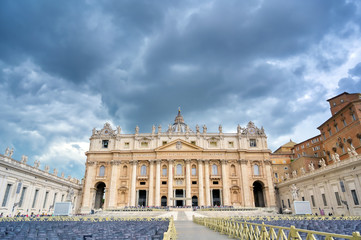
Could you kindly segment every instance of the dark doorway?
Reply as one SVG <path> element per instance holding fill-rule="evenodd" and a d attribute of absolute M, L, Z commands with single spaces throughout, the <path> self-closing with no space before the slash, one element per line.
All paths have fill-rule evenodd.
<path fill-rule="evenodd" d="M 198 200 L 197 196 L 193 196 L 192 199 L 192 207 L 198 206 Z"/>
<path fill-rule="evenodd" d="M 212 192 L 213 206 L 219 206 L 221 205 L 220 196 L 220 190 L 218 189 L 213 189 Z"/>
<path fill-rule="evenodd" d="M 257 181 L 253 183 L 253 191 L 254 195 L 255 207 L 265 207 L 265 204 L 263 190 L 263 184 L 261 182 Z"/>
<path fill-rule="evenodd" d="M 175 190 L 176 198 L 183 198 L 184 198 L 184 190 L 182 189 L 177 189 Z M 177 199 L 176 202 L 176 206 L 180 206 L 180 207 L 184 206 L 184 200 L 179 200 Z"/>
<path fill-rule="evenodd" d="M 147 191 L 145 190 L 139 190 L 138 197 L 138 205 L 141 206 L 146 206 L 147 202 L 146 204 Z"/>
<path fill-rule="evenodd" d="M 167 206 L 167 197 L 166 196 L 162 196 L 161 199 L 161 206 Z"/>
<path fill-rule="evenodd" d="M 94 208 L 97 209 L 103 208 L 104 203 L 105 199 L 105 188 L 106 186 L 104 182 L 99 182 L 98 184 L 97 182 L 95 189 L 96 187 L 96 192 Z"/>

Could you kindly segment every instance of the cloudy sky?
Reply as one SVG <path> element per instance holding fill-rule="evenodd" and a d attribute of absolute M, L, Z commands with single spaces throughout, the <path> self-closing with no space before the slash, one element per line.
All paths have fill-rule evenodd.
<path fill-rule="evenodd" d="M 114 126 L 120 125 L 124 133 L 133 133 L 136 125 L 140 126 L 140 132 L 150 132 L 152 124 L 166 126 L 173 121 L 179 105 L 186 122 L 191 126 L 207 124 L 209 132 L 217 132 L 221 123 L 225 132 L 236 132 L 237 123 L 244 127 L 249 120 L 264 128 L 268 136 L 269 146 L 272 151 L 290 139 L 299 142 L 318 134 L 317 126 L 330 117 L 327 99 L 345 91 L 352 93 L 361 91 L 361 3 L 356 0 L 312 0 L 298 1 L 294 0 L 204 1 L 134 1 L 105 1 L 96 0 L 62 1 L 34 0 L 27 1 L 1 0 L 0 8 L 0 151 L 4 152 L 7 145 L 14 148 L 14 158 L 20 160 L 22 154 L 28 155 L 30 165 L 35 160 L 40 160 L 42 169 L 45 164 L 81 179 L 84 173 L 85 152 L 88 148 L 92 127 L 101 128 L 106 121 Z"/>

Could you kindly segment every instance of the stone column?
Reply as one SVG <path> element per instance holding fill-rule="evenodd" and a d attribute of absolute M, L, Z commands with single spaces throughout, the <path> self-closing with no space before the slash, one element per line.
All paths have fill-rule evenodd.
<path fill-rule="evenodd" d="M 205 166 L 205 183 L 206 199 L 206 206 L 211 206 L 210 191 L 210 183 L 209 166 L 209 160 L 204 160 Z"/>
<path fill-rule="evenodd" d="M 199 183 L 199 206 L 204 206 L 204 198 L 203 181 L 203 160 L 199 159 L 198 160 L 198 165 L 199 181 L 198 179 Z"/>
<path fill-rule="evenodd" d="M 273 180 L 272 177 L 272 170 L 271 161 L 269 160 L 265 160 L 265 166 L 266 174 L 265 174 L 267 178 L 268 192 L 269 198 L 266 200 L 270 201 L 265 203 L 268 204 L 265 206 L 270 207 L 276 207 L 275 191 L 274 186 Z"/>
<path fill-rule="evenodd" d="M 137 167 L 138 161 L 134 160 L 132 162 L 131 160 L 132 166 L 132 178 L 131 183 L 130 202 L 130 206 L 136 206 L 136 183 L 137 171 Z"/>
<path fill-rule="evenodd" d="M 253 187 L 249 185 L 249 177 L 248 164 L 248 160 L 243 160 L 245 159 L 239 160 L 239 161 L 241 165 L 241 174 L 242 180 L 241 178 L 243 192 L 244 206 L 247 207 L 253 207 L 254 205 L 254 204 L 251 200 L 252 195 L 253 197 L 253 192 L 250 190 L 254 188 Z"/>
<path fill-rule="evenodd" d="M 82 199 L 82 202 L 81 213 L 89 213 L 92 208 L 93 208 L 92 201 L 92 194 L 91 190 L 94 188 L 93 183 L 94 185 L 93 181 L 96 177 L 96 167 L 95 162 L 89 161 L 86 162 L 87 165 L 87 169 L 85 179 L 84 187 L 83 191 L 84 191 Z M 26 198 L 31 195 L 33 190 L 32 188 L 28 188 L 27 191 Z M 31 200 L 27 203 L 25 200 L 24 205 L 25 203 L 28 207 L 29 208 L 32 206 L 28 203 L 32 201 Z M 5 187 L 0 188 L 5 190 Z"/>
<path fill-rule="evenodd" d="M 230 206 L 230 196 L 229 191 L 230 193 L 227 169 L 227 160 L 221 160 L 222 170 L 222 177 L 223 195 L 223 205 L 228 206 Z"/>
<path fill-rule="evenodd" d="M 117 182 L 118 178 L 119 166 L 120 162 L 115 160 L 113 160 L 109 163 L 111 163 L 111 173 L 110 180 L 109 193 L 109 197 L 108 208 L 116 208 L 117 206 Z"/>
<path fill-rule="evenodd" d="M 160 202 L 160 173 L 161 175 L 160 170 L 160 168 L 161 160 L 156 160 L 156 179 L 155 196 L 155 206 L 159 206 L 161 205 Z"/>
<path fill-rule="evenodd" d="M 173 200 L 170 198 L 173 198 L 173 164 L 174 160 L 168 160 L 168 199 L 168 206 L 173 206 Z"/>
<path fill-rule="evenodd" d="M 191 160 L 189 159 L 185 159 L 186 167 L 186 206 L 192 206 L 191 195 L 191 171 L 190 164 Z"/>
<path fill-rule="evenodd" d="M 149 160 L 150 164 L 149 177 L 149 193 L 148 197 L 149 197 L 148 205 L 150 206 L 154 206 L 154 164 L 155 160 Z"/>

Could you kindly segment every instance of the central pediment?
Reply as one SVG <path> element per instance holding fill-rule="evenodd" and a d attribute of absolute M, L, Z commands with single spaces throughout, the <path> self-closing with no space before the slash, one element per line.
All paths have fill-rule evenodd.
<path fill-rule="evenodd" d="M 203 151 L 203 148 L 199 147 L 195 145 L 185 141 L 181 139 L 177 139 L 175 140 L 170 142 L 166 144 L 155 149 L 155 151 Z"/>

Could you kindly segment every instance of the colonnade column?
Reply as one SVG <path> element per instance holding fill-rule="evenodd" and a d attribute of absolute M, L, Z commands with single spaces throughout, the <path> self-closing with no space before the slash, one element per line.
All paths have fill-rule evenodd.
<path fill-rule="evenodd" d="M 239 161 L 241 166 L 242 177 L 241 182 L 243 183 L 242 188 L 243 188 L 244 206 L 247 207 L 253 207 L 254 205 L 252 201 L 251 203 L 251 197 L 253 196 L 253 192 L 251 190 L 252 186 L 249 185 L 248 166 L 248 160 L 243 159 Z"/>
<path fill-rule="evenodd" d="M 268 190 L 266 194 L 270 195 L 269 196 L 268 201 L 266 206 L 269 207 L 276 207 L 275 191 L 273 186 L 274 186 L 272 177 L 274 177 L 270 174 L 272 174 L 272 170 L 271 161 L 269 160 L 264 160 L 265 164 L 266 175 L 267 179 Z"/>
<path fill-rule="evenodd" d="M 137 167 L 138 161 L 134 160 L 130 163 L 132 163 L 132 175 L 131 186 L 131 190 L 130 195 L 131 193 L 130 200 L 130 206 L 136 206 L 136 179 Z"/>
<path fill-rule="evenodd" d="M 150 206 L 154 206 L 154 160 L 149 160 L 150 164 L 149 181 L 149 192 L 148 199 L 149 197 L 148 204 Z"/>
<path fill-rule="evenodd" d="M 120 162 L 115 160 L 113 160 L 109 163 L 111 163 L 111 176 L 109 190 L 109 196 L 108 207 L 111 208 L 116 208 L 117 206 L 117 182 L 118 178 L 119 166 Z"/>
<path fill-rule="evenodd" d="M 168 199 L 168 206 L 173 206 L 173 175 L 173 164 L 174 160 L 168 160 Z"/>
<path fill-rule="evenodd" d="M 204 206 L 204 198 L 203 181 L 203 160 L 199 159 L 198 160 L 198 165 L 199 181 L 198 179 L 199 183 L 199 206 Z"/>
<path fill-rule="evenodd" d="M 210 184 L 209 167 L 209 160 L 204 160 L 205 166 L 205 187 L 206 195 L 205 193 L 206 197 L 206 206 L 211 206 L 210 193 Z"/>
<path fill-rule="evenodd" d="M 191 195 L 191 171 L 190 164 L 191 160 L 189 159 L 185 159 L 186 167 L 186 206 L 192 206 Z"/>
<path fill-rule="evenodd" d="M 155 206 L 160 206 L 160 173 L 161 175 L 160 170 L 160 168 L 161 160 L 157 159 L 159 160 L 156 160 L 156 179 L 155 196 Z"/>
<path fill-rule="evenodd" d="M 221 160 L 222 173 L 222 177 L 223 195 L 223 205 L 228 206 L 230 206 L 230 196 L 229 191 L 230 191 L 228 182 L 227 165 L 227 160 L 223 160 L 225 159 Z"/>

